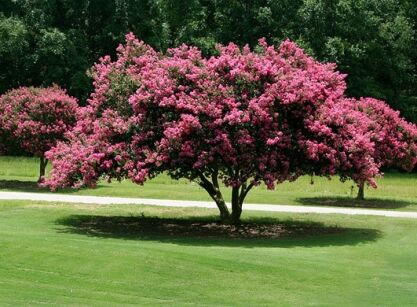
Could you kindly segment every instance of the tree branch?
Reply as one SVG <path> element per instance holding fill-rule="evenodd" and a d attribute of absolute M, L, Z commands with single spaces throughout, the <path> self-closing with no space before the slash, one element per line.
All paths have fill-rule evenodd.
<path fill-rule="evenodd" d="M 250 190 L 255 186 L 254 182 L 253 182 L 248 185 L 244 190 L 242 185 L 242 188 L 239 201 L 240 201 L 241 204 L 243 204 L 243 202 L 247 195 Z"/>
<path fill-rule="evenodd" d="M 218 207 L 220 211 L 221 219 L 225 220 L 229 218 L 230 214 L 225 202 L 218 185 L 217 172 L 218 171 L 216 171 L 212 173 L 212 179 L 213 183 L 208 180 L 202 173 L 199 173 L 200 182 L 199 185 L 204 188 L 215 202 Z"/>

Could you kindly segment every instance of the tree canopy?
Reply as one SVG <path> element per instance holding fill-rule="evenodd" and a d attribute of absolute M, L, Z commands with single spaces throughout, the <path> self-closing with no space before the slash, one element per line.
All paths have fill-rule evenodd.
<path fill-rule="evenodd" d="M 76 121 L 76 115 L 78 108 L 78 104 L 76 99 L 66 94 L 67 93 L 63 90 L 55 86 L 47 88 L 22 87 L 17 89 L 11 90 L 0 96 L 0 150 L 7 153 L 13 152 L 17 148 L 22 151 L 36 156 L 40 158 L 40 182 L 45 174 L 46 161 L 44 155 L 49 150 L 56 145 L 58 141 L 63 140 L 65 133 L 72 129 Z"/>
<path fill-rule="evenodd" d="M 244 200 L 251 188 L 262 183 L 272 190 L 276 184 L 287 180 L 292 181 L 305 174 L 325 176 L 340 175 L 344 178 L 349 177 L 360 183 L 367 182 L 375 187 L 374 178 L 380 174 L 380 167 L 399 158 L 407 168 L 412 168 L 417 161 L 417 128 L 401 119 L 398 114 L 381 101 L 369 98 L 358 100 L 346 97 L 345 75 L 335 70 L 335 65 L 320 63 L 309 56 L 293 42 L 286 40 L 277 49 L 262 38 L 253 50 L 247 45 L 242 48 L 235 44 L 217 45 L 217 55 L 204 57 L 200 49 L 184 45 L 170 49 L 165 53 L 158 52 L 130 33 L 126 37 L 126 44 L 118 46 L 116 59 L 105 56 L 93 67 L 94 88 L 87 105 L 80 109 L 76 128 L 68 134 L 69 142 L 61 142 L 45 155 L 52 160 L 53 170 L 46 184 L 53 188 L 72 186 L 93 186 L 103 176 L 110 180 L 127 178 L 139 184 L 164 172 L 175 179 L 184 178 L 197 183 L 206 190 L 216 203 L 224 220 L 239 221 Z M 232 213 L 226 208 L 219 181 L 232 189 Z"/>

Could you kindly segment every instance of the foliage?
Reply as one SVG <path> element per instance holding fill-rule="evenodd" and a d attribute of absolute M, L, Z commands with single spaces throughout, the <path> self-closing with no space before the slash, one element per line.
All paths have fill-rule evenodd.
<path fill-rule="evenodd" d="M 417 163 L 417 126 L 409 123 L 400 117 L 399 112 L 392 110 L 385 102 L 371 98 L 362 98 L 352 106 L 357 110 L 362 112 L 368 116 L 371 120 L 371 124 L 367 127 L 371 135 L 371 139 L 375 148 L 373 158 L 379 168 L 400 168 L 410 172 Z M 358 199 L 364 199 L 363 188 L 366 176 L 355 177 L 351 176 L 359 185 Z M 354 170 L 360 173 L 362 171 Z"/>
<path fill-rule="evenodd" d="M 37 156 L 41 158 L 41 175 L 44 175 L 44 168 L 42 165 L 45 152 L 52 148 L 59 140 L 63 140 L 65 133 L 72 128 L 75 123 L 78 106 L 76 99 L 67 95 L 65 91 L 57 87 L 43 88 L 24 87 L 9 91 L 0 97 L 0 133 L 3 139 L 2 144 L 7 152 L 8 143 L 17 144 L 23 151 Z"/>
<path fill-rule="evenodd" d="M 406 9 L 408 1 L 350 0 L 331 1 L 327 0 L 305 0 L 299 11 L 302 25 L 299 32 L 303 40 L 307 41 L 316 56 L 322 60 L 336 62 L 340 70 L 347 73 L 348 94 L 355 97 L 370 96 L 388 101 L 392 107 L 400 110 L 409 119 L 417 122 L 416 103 L 416 85 L 415 65 L 417 57 L 415 46 L 417 37 L 415 32 L 417 21 L 412 9 Z"/>
<path fill-rule="evenodd" d="M 139 184 L 165 171 L 174 179 L 185 178 L 195 181 L 209 193 L 220 209 L 222 218 L 229 219 L 229 213 L 220 190 L 218 179 L 232 188 L 232 220 L 239 220 L 244 199 L 251 188 L 263 182 L 271 190 L 276 183 L 295 179 L 302 174 L 333 175 L 339 173 L 375 185 L 374 178 L 379 172 L 379 165 L 375 158 L 375 145 L 369 128 L 373 122 L 367 114 L 354 108 L 355 101 L 344 97 L 345 88 L 344 75 L 334 71 L 334 64 L 322 64 L 312 59 L 293 43 L 285 40 L 277 50 L 261 39 L 255 53 L 246 46 L 241 50 L 237 45 L 218 46 L 218 55 L 205 59 L 198 48 L 183 45 L 162 55 L 128 33 L 126 46 L 119 46 L 117 60 L 112 62 L 110 57 L 103 57 L 93 70 L 95 90 L 87 106 L 82 109 L 78 123 L 71 135 L 71 144 L 62 143 L 46 154 L 53 162 L 53 170 L 48 184 L 53 188 L 65 186 L 93 186 L 102 175 L 117 179 L 128 178 Z"/>
<path fill-rule="evenodd" d="M 385 102 L 371 98 L 362 98 L 355 104 L 355 108 L 365 113 L 368 117 L 372 119 L 372 123 L 369 129 L 372 134 L 372 140 L 375 144 L 375 151 L 374 158 L 380 167 L 396 167 L 411 171 L 417 162 L 417 126 L 409 123 L 400 117 L 398 112 L 390 108 Z"/>
<path fill-rule="evenodd" d="M 1 69 L 0 78 L 0 93 L 24 81 L 27 76 L 27 69 L 25 69 L 26 62 L 25 59 L 26 55 L 30 52 L 28 35 L 28 31 L 26 26 L 20 19 L 11 17 L 7 18 L 2 17 L 0 13 L 0 65 Z"/>
<path fill-rule="evenodd" d="M 159 51 L 185 43 L 197 46 L 207 55 L 216 54 L 215 43 L 228 44 L 231 40 L 241 47 L 247 43 L 255 47 L 258 37 L 266 37 L 269 42 L 277 45 L 287 38 L 296 42 L 318 60 L 336 62 L 340 71 L 347 74 L 348 94 L 353 97 L 370 96 L 385 100 L 392 107 L 401 111 L 407 119 L 417 122 L 417 80 L 416 75 L 417 51 L 416 46 L 417 11 L 414 0 L 274 0 L 216 0 L 157 0 L 115 0 L 111 1 L 69 0 L 32 0 L 22 1 L 2 0 L 0 11 L 0 65 L 3 69 L 0 73 L 0 92 L 23 85 L 46 86 L 56 83 L 67 89 L 83 103 L 90 89 L 90 84 L 85 71 L 105 53 L 114 58 L 117 45 L 122 42 L 125 33 L 132 31 Z"/>

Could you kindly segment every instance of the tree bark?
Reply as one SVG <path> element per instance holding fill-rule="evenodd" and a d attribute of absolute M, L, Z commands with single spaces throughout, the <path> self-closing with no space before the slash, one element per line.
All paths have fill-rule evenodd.
<path fill-rule="evenodd" d="M 212 178 L 212 182 L 211 182 L 202 174 L 200 174 L 200 181 L 199 185 L 205 189 L 213 200 L 214 200 L 220 212 L 220 217 L 222 221 L 229 221 L 230 217 L 230 213 L 227 207 L 222 194 L 220 190 L 217 177 L 217 173 L 213 173 Z"/>
<path fill-rule="evenodd" d="M 232 190 L 232 207 L 231 222 L 234 223 L 238 223 L 240 222 L 240 218 L 242 211 L 242 204 L 239 191 L 240 191 L 240 187 L 233 187 Z M 241 187 L 244 188 L 244 186 Z"/>
<path fill-rule="evenodd" d="M 38 183 L 42 182 L 43 179 L 45 175 L 47 163 L 48 163 L 48 160 L 46 159 L 42 156 L 41 158 L 40 156 L 40 161 L 39 174 Z"/>
<path fill-rule="evenodd" d="M 246 181 L 240 186 L 232 188 L 232 199 L 231 204 L 232 209 L 231 214 L 224 200 L 224 198 L 220 190 L 218 179 L 218 174 L 216 170 L 212 174 L 211 181 L 207 178 L 201 173 L 199 175 L 200 180 L 198 182 L 201 187 L 204 188 L 215 202 L 220 212 L 220 217 L 223 222 L 230 223 L 239 223 L 242 211 L 243 202 L 249 191 L 254 187 L 255 183 L 253 182 L 248 185 Z"/>
<path fill-rule="evenodd" d="M 212 174 L 212 181 L 214 189 L 215 195 L 215 201 L 221 213 L 221 219 L 223 220 L 227 220 L 230 218 L 230 214 L 221 192 L 217 177 L 218 175 L 217 171 Z"/>
<path fill-rule="evenodd" d="M 217 206 L 218 206 L 220 213 L 220 217 L 222 221 L 228 221 L 230 218 L 230 213 L 228 209 L 224 200 L 222 199 L 217 199 L 219 200 L 215 200 Z"/>
<path fill-rule="evenodd" d="M 365 181 L 361 180 L 362 181 L 359 181 L 358 185 L 358 189 L 357 200 L 363 200 L 365 199 L 364 195 Z"/>

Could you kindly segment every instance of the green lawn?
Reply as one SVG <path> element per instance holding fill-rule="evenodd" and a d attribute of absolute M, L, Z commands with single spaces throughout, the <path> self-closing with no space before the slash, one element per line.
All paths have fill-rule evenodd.
<path fill-rule="evenodd" d="M 366 193 L 367 201 L 359 202 L 355 200 L 356 188 L 351 181 L 342 183 L 336 178 L 329 180 L 325 178 L 316 177 L 311 185 L 311 177 L 302 177 L 295 182 L 278 185 L 275 191 L 268 191 L 263 187 L 259 187 L 250 192 L 247 198 L 247 203 L 260 203 L 306 205 L 346 206 L 370 207 L 387 209 L 410 210 L 417 211 L 417 174 L 410 174 L 390 173 L 380 180 L 378 189 L 367 188 Z M 139 186 L 128 181 L 108 183 L 102 181 L 96 189 L 66 190 L 57 191 L 61 193 L 70 193 L 80 195 L 91 195 L 131 197 L 157 198 L 187 200 L 210 200 L 208 194 L 196 184 L 185 181 L 175 181 L 164 175 L 161 175 L 153 180 L 146 182 L 144 186 Z M 38 188 L 36 182 L 38 175 L 38 160 L 33 158 L 11 157 L 0 157 L 0 190 L 49 192 L 48 190 Z M 224 191 L 225 197 L 229 197 L 230 191 Z"/>
<path fill-rule="evenodd" d="M 244 221 L 267 225 L 285 230 L 298 229 L 298 233 L 285 235 L 281 238 L 227 238 L 211 232 L 210 228 L 194 233 L 187 233 L 187 227 L 175 231 L 175 227 L 182 223 L 213 221 L 216 211 L 192 209 L 134 206 L 95 206 L 89 205 L 13 202 L 4 202 L 0 203 L 0 306 L 23 306 L 45 305 L 74 306 L 155 305 L 258 306 L 266 305 L 295 306 L 315 305 L 326 306 L 415 306 L 417 302 L 417 225 L 416 220 L 375 217 L 333 215 L 244 213 Z M 156 215 L 160 219 L 150 219 Z"/>

